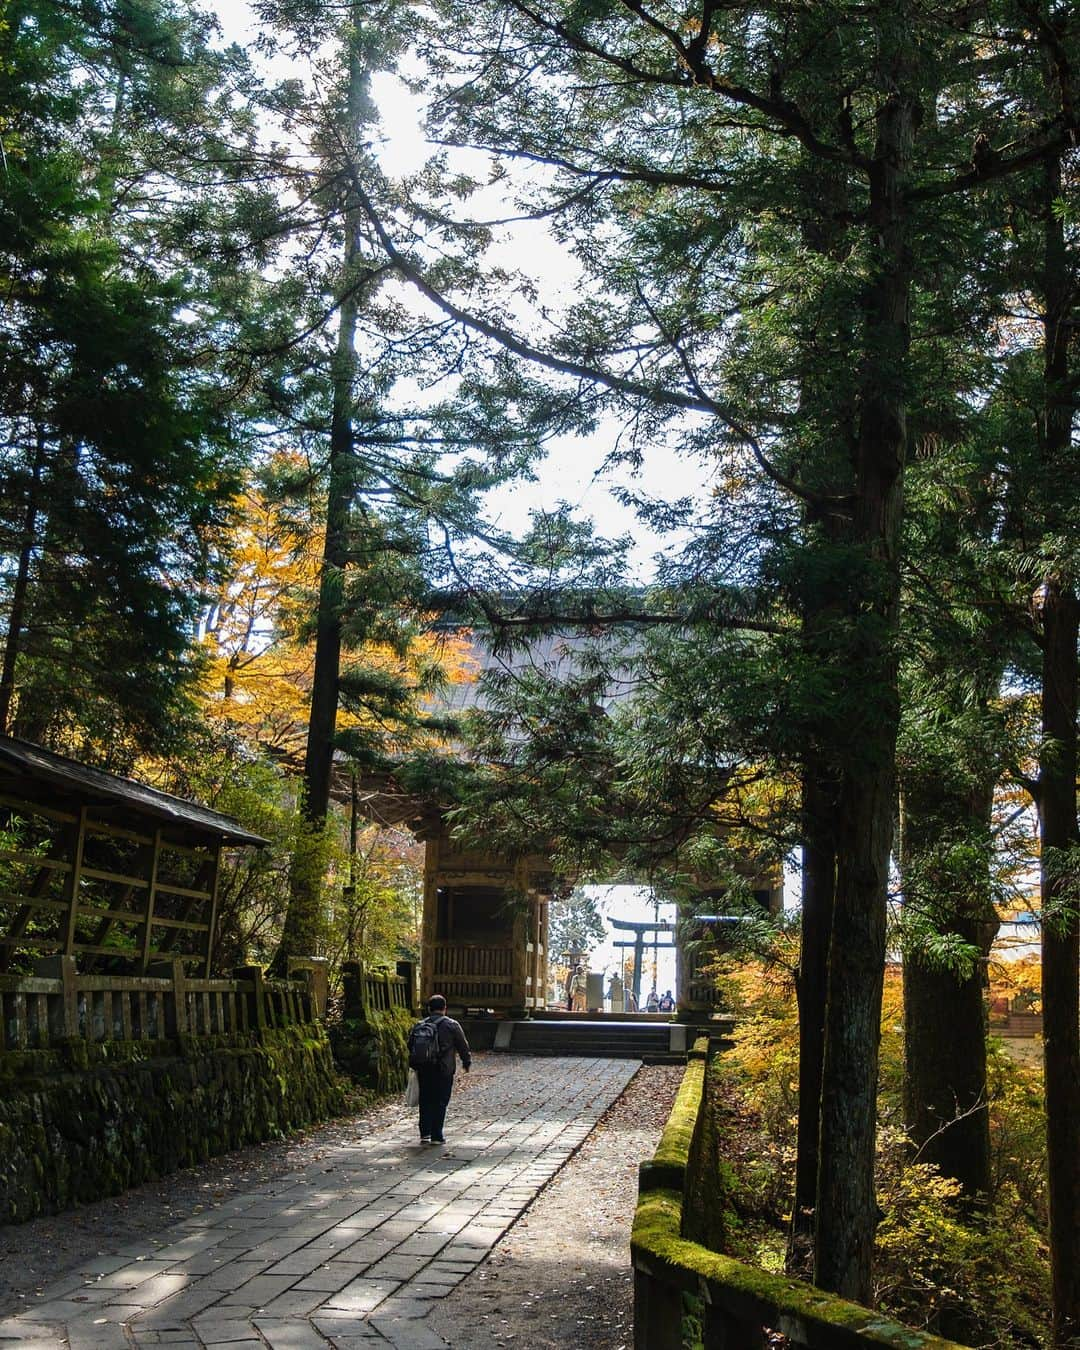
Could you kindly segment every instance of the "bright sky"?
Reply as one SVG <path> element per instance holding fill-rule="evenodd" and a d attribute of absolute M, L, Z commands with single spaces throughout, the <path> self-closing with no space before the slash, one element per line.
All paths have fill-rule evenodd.
<path fill-rule="evenodd" d="M 635 540 L 631 561 L 641 580 L 649 578 L 655 553 L 672 551 L 672 538 L 661 539 L 642 528 L 632 509 L 617 501 L 611 489 L 621 483 L 652 496 L 671 500 L 707 492 L 707 474 L 700 464 L 689 463 L 658 442 L 636 475 L 625 469 L 601 474 L 601 470 L 618 437 L 618 426 L 608 422 L 587 440 L 568 437 L 552 444 L 536 483 L 516 483 L 488 494 L 488 516 L 502 528 L 521 535 L 528 526 L 530 512 L 569 502 L 577 515 L 591 517 L 599 533 L 610 538 L 627 534 Z M 490 250 L 492 265 L 529 272 L 543 289 L 545 303 L 556 309 L 559 296 L 571 296 L 578 273 L 577 262 L 541 222 L 525 222 L 503 229 Z M 372 78 L 373 93 L 380 110 L 385 143 L 379 153 L 384 170 L 403 177 L 420 169 L 432 151 L 425 138 L 423 104 L 396 75 L 381 73 Z M 248 0 L 218 0 L 214 7 L 227 40 L 249 45 L 258 33 Z M 495 218 L 513 213 L 513 206 L 495 187 L 470 209 Z M 274 74 L 304 76 L 287 63 L 275 62 Z M 467 168 L 476 169 L 476 157 L 471 155 Z"/>
<path fill-rule="evenodd" d="M 584 888 L 598 900 L 601 913 L 606 918 L 615 918 L 636 922 L 673 921 L 677 915 L 674 903 L 654 904 L 651 892 L 647 888 L 619 885 L 615 886 L 591 886 Z M 676 991 L 675 950 L 657 948 L 655 955 L 652 946 L 646 944 L 642 969 L 641 998 L 643 1003 L 655 979 L 658 992 L 661 996 L 666 990 Z M 622 962 L 633 958 L 632 948 L 617 948 L 613 945 L 616 940 L 633 940 L 633 934 L 626 931 L 618 932 L 607 924 L 607 941 L 593 952 L 590 958 L 590 970 L 605 973 L 605 996 L 608 978 L 619 969 Z M 671 934 L 659 934 L 660 943 L 672 941 Z"/>

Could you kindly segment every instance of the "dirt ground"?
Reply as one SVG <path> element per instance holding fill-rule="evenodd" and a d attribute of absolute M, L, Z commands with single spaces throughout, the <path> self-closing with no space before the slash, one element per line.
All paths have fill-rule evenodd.
<path fill-rule="evenodd" d="M 454 1350 L 491 1350 L 502 1345 L 536 1350 L 627 1350 L 632 1343 L 632 1287 L 627 1244 L 635 1202 L 638 1163 L 654 1151 L 683 1072 L 680 1066 L 644 1066 L 583 1145 L 498 1244 L 491 1258 L 440 1304 L 432 1319 L 433 1327 Z M 0 1316 L 20 1311 L 33 1301 L 35 1292 L 95 1256 L 109 1253 L 313 1161 L 338 1145 L 355 1138 L 358 1122 L 373 1129 L 402 1115 L 403 1101 L 396 1097 L 359 1116 L 347 1117 L 291 1139 L 244 1149 L 110 1199 L 20 1225 L 0 1226 Z"/>
<path fill-rule="evenodd" d="M 628 1243 L 637 1191 L 637 1164 L 655 1150 L 683 1073 L 682 1066 L 644 1066 L 576 1154 L 498 1244 L 492 1256 L 438 1305 L 431 1318 L 432 1328 L 455 1350 L 489 1350 L 516 1345 L 524 1350 L 626 1350 L 632 1345 L 632 1287 Z"/>

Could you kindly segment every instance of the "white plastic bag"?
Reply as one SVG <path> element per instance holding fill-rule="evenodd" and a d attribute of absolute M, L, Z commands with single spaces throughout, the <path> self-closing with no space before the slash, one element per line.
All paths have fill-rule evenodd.
<path fill-rule="evenodd" d="M 411 1107 L 416 1107 L 419 1103 L 420 1094 L 418 1072 L 410 1067 L 409 1071 L 405 1095 L 407 1105 Z"/>

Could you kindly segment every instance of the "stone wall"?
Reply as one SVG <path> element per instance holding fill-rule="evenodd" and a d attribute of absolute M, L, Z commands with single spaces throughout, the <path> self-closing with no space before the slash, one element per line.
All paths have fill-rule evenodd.
<path fill-rule="evenodd" d="M 20 1221 L 108 1195 L 233 1149 L 276 1137 L 336 1114 L 343 1108 L 342 1085 L 336 1074 L 326 1034 L 318 1023 L 219 1036 L 182 1037 L 165 1041 L 68 1042 L 54 1049 L 0 1053 L 0 1222 Z"/>
<path fill-rule="evenodd" d="M 416 1014 L 404 1008 L 374 1009 L 366 1006 L 356 1015 L 331 1024 L 328 1029 L 336 1063 L 354 1082 L 382 1093 L 404 1090 L 408 1071 L 407 1034 L 417 1019 Z"/>

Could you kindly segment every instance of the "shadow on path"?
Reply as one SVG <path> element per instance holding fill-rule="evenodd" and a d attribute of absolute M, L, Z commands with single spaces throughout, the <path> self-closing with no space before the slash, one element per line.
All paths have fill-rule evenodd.
<path fill-rule="evenodd" d="M 441 1350 L 447 1343 L 428 1324 L 432 1307 L 470 1273 L 582 1142 L 640 1067 L 636 1061 L 483 1056 L 474 1061 L 473 1075 L 459 1075 L 447 1122 L 448 1146 L 421 1146 L 412 1114 L 323 1152 L 318 1160 L 109 1255 L 97 1258 L 45 1290 L 33 1309 L 0 1321 L 0 1344 L 44 1350 L 106 1350 L 163 1345 L 318 1350 L 391 1345 L 400 1350 Z"/>

